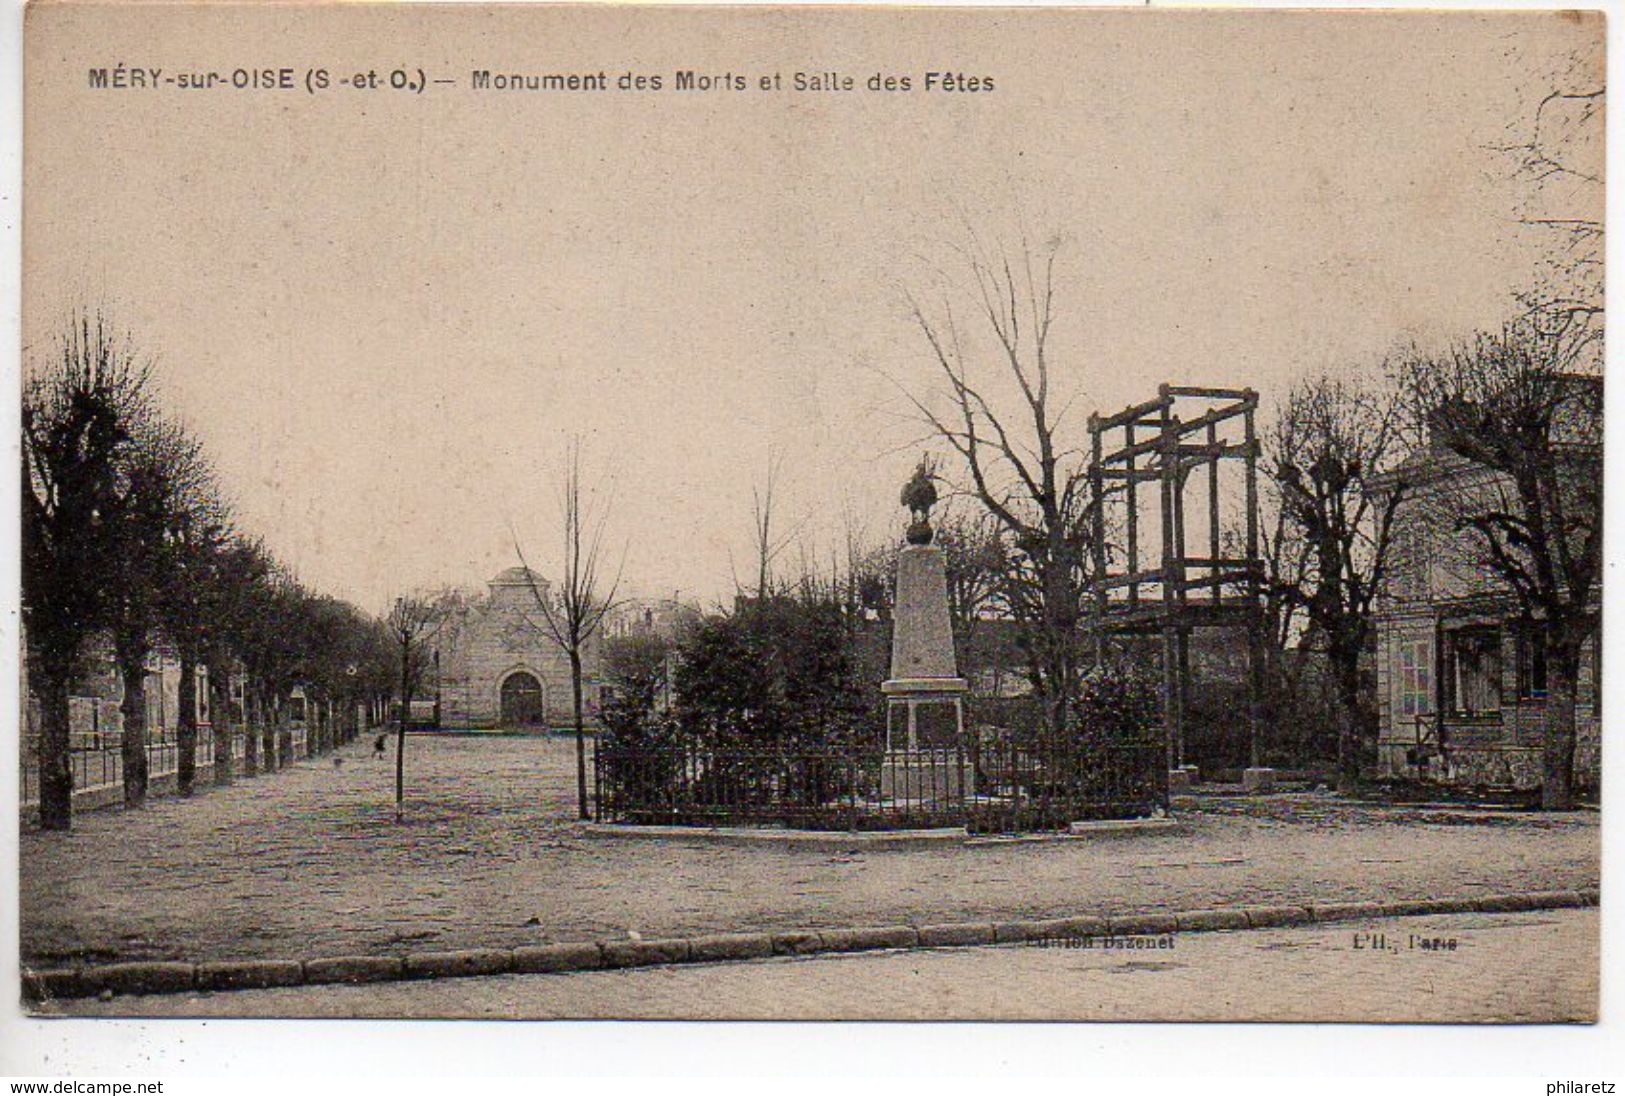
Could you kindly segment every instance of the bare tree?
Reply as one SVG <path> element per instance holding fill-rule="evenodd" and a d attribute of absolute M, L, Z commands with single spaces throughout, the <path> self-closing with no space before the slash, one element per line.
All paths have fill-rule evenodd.
<path fill-rule="evenodd" d="M 1493 147 L 1510 159 L 1512 178 L 1523 187 L 1514 214 L 1519 224 L 1547 238 L 1546 254 L 1531 285 L 1519 294 L 1528 320 L 1544 334 L 1562 338 L 1572 345 L 1601 344 L 1604 307 L 1603 283 L 1605 237 L 1602 145 L 1605 95 L 1602 58 L 1572 57 L 1566 71 L 1555 76 L 1554 85 L 1526 115 L 1508 126 L 1505 141 Z"/>
<path fill-rule="evenodd" d="M 1402 405 L 1396 390 L 1323 377 L 1304 382 L 1290 393 L 1270 440 L 1269 469 L 1277 486 L 1282 514 L 1275 545 L 1283 560 L 1302 567 L 1295 584 L 1278 590 L 1287 603 L 1301 606 L 1326 650 L 1338 699 L 1338 786 L 1344 792 L 1355 790 L 1360 774 L 1362 749 L 1374 719 L 1360 691 L 1360 657 L 1373 636 L 1372 610 L 1389 558 L 1395 514 L 1408 495 L 1408 485 L 1395 476 L 1402 454 Z M 1302 553 L 1282 541 L 1286 536 L 1301 538 Z"/>
<path fill-rule="evenodd" d="M 755 597 L 762 598 L 772 597 L 776 590 L 774 572 L 775 564 L 784 551 L 796 541 L 805 523 L 804 519 L 786 530 L 775 531 L 775 497 L 783 461 L 782 453 L 773 452 L 769 457 L 765 484 L 752 486 L 752 533 L 756 567 Z M 808 562 L 803 559 L 803 575 L 807 574 Z"/>
<path fill-rule="evenodd" d="M 931 316 L 911 293 L 907 303 L 948 391 L 950 411 L 939 414 L 926 400 L 904 392 L 933 434 L 947 442 L 962 460 L 970 493 L 995 520 L 1007 545 L 1010 569 L 1003 596 L 1029 639 L 1034 685 L 1047 704 L 1051 732 L 1058 738 L 1065 733 L 1068 707 L 1076 689 L 1080 662 L 1078 629 L 1089 561 L 1088 485 L 1083 453 L 1060 440 L 1068 405 L 1054 388 L 1048 342 L 1054 318 L 1054 277 L 1059 241 L 1051 241 L 1036 255 L 1025 241 L 1016 262 L 987 254 L 974 237 L 966 256 L 972 278 L 978 323 L 994 340 L 991 361 L 973 363 L 950 305 Z M 1008 403 L 994 399 L 992 383 L 1015 389 Z"/>
<path fill-rule="evenodd" d="M 402 822 L 404 814 L 404 755 L 407 727 L 410 720 L 412 699 L 425 677 L 430 665 L 430 645 L 447 619 L 448 599 L 443 595 L 419 594 L 398 597 L 387 620 L 389 631 L 398 647 L 400 674 L 400 715 L 397 733 L 395 797 L 397 823 Z"/>
<path fill-rule="evenodd" d="M 1002 593 L 1012 572 L 1010 555 L 996 521 L 988 514 L 973 514 L 951 507 L 946 509 L 938 523 L 934 542 L 943 548 L 950 616 L 955 634 L 962 645 L 968 642 L 979 620 L 991 611 L 1004 608 Z"/>
<path fill-rule="evenodd" d="M 1573 807 L 1576 690 L 1583 644 L 1598 633 L 1599 615 L 1595 600 L 1602 568 L 1602 378 L 1581 372 L 1586 350 L 1567 335 L 1526 319 L 1495 334 L 1481 334 L 1439 356 L 1416 356 L 1404 370 L 1410 392 L 1438 447 L 1468 463 L 1468 472 L 1427 495 L 1436 523 L 1469 539 L 1469 565 L 1497 579 L 1544 641 L 1549 690 L 1544 707 L 1542 806 L 1559 811 Z"/>
<path fill-rule="evenodd" d="M 1265 574 L 1262 586 L 1263 635 L 1261 672 L 1267 725 L 1276 727 L 1283 733 L 1295 733 L 1297 757 L 1301 762 L 1320 755 L 1311 754 L 1310 744 L 1317 734 L 1316 721 L 1292 718 L 1305 699 L 1305 672 L 1310 662 L 1305 630 L 1302 593 L 1308 586 L 1312 553 L 1306 540 L 1298 532 L 1276 476 L 1266 475 L 1260 484 L 1259 544 Z M 1245 554 L 1245 533 L 1232 528 L 1224 533 L 1227 553 L 1234 558 Z"/>
<path fill-rule="evenodd" d="M 115 588 L 112 583 L 119 544 L 117 517 L 125 499 L 124 465 L 133 448 L 132 425 L 146 409 L 148 370 L 128 340 L 116 335 L 103 315 L 74 315 L 58 344 L 56 358 L 32 374 L 24 385 L 21 416 L 22 533 L 22 612 L 28 640 L 30 673 L 41 704 L 42 734 L 39 749 L 41 827 L 68 830 L 72 812 L 69 700 L 86 636 L 112 622 Z"/>
<path fill-rule="evenodd" d="M 539 618 L 530 622 L 560 646 L 568 658 L 571 673 L 573 714 L 577 770 L 578 812 L 582 820 L 589 819 L 583 684 L 583 657 L 615 602 L 621 578 L 620 567 L 606 585 L 601 569 L 604 564 L 605 528 L 609 512 L 608 504 L 596 507 L 582 493 L 581 444 L 579 437 L 572 441 L 561 497 L 564 548 L 561 574 L 555 587 L 545 590 L 528 564 L 516 536 L 514 545 Z"/>

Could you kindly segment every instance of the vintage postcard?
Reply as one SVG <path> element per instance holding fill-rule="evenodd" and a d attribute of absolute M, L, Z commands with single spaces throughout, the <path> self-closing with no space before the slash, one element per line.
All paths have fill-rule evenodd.
<path fill-rule="evenodd" d="M 1604 22 L 1600 12 L 37 2 L 26 13 L 20 641 L 20 999 L 34 1016 L 1590 1023 L 1599 1015 Z"/>

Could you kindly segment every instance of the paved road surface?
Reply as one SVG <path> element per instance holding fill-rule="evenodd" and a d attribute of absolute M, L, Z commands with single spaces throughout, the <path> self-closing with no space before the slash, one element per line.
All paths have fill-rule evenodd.
<path fill-rule="evenodd" d="M 1599 977 L 1597 910 L 1567 910 L 1513 915 L 1456 915 L 1265 931 L 1187 934 L 1172 938 L 1172 946 L 1121 950 L 1016 946 L 881 953 L 564 975 L 539 975 L 74 1002 L 63 1010 L 82 1015 L 534 1018 L 945 1019 L 974 1018 L 1111 1020 L 1580 1021 L 1595 1019 Z M 1425 950 L 1414 945 L 1423 939 L 1455 942 L 1454 950 Z M 1372 949 L 1375 936 L 1388 947 Z"/>

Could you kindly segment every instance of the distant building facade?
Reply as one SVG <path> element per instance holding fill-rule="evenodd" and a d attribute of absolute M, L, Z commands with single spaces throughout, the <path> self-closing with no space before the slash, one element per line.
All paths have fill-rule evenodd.
<path fill-rule="evenodd" d="M 433 691 L 439 707 L 439 725 L 445 728 L 563 728 L 573 723 L 573 697 L 569 660 L 564 650 L 548 630 L 536 598 L 553 596 L 547 580 L 521 567 L 511 567 L 490 579 L 484 595 L 467 598 L 454 609 L 436 637 L 438 673 L 431 667 L 424 689 Z M 594 635 L 583 650 L 583 685 L 588 718 L 595 718 L 601 690 L 599 675 L 602 635 Z"/>

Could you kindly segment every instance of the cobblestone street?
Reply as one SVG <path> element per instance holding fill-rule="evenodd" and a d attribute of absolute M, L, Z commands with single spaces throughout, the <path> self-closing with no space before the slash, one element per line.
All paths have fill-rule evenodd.
<path fill-rule="evenodd" d="M 412 737 L 407 748 L 408 823 L 393 824 L 393 758 L 375 760 L 365 740 L 329 757 L 187 800 L 156 799 L 140 812 L 103 811 L 79 816 L 70 834 L 26 830 L 21 837 L 21 933 L 24 962 L 40 966 L 146 958 L 264 957 L 390 953 L 481 946 L 513 946 L 638 933 L 648 936 L 759 928 L 940 921 L 1485 894 L 1597 886 L 1600 830 L 1595 812 L 1553 816 L 1355 806 L 1321 793 L 1286 794 L 1266 800 L 1182 800 L 1179 831 L 1064 841 L 842 850 L 587 837 L 574 820 L 572 744 L 566 739 Z M 1022 951 L 1022 963 L 1063 962 Z M 934 970 L 941 958 L 910 959 Z"/>
<path fill-rule="evenodd" d="M 74 1015 L 210 1016 L 735 1019 L 905 1019 L 1244 1020 L 1563 1022 L 1595 1020 L 1598 988 L 1598 913 L 1588 910 L 1515 915 L 1464 915 L 1398 919 L 1313 928 L 1180 935 L 1168 947 L 1149 950 L 1066 949 L 1025 946 L 903 952 L 562 975 L 509 976 L 353 987 L 314 987 L 207 995 L 138 997 L 68 1002 L 58 1009 Z M 1421 941 L 1455 941 L 1455 950 L 1426 950 L 1413 945 Z"/>

